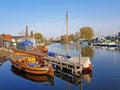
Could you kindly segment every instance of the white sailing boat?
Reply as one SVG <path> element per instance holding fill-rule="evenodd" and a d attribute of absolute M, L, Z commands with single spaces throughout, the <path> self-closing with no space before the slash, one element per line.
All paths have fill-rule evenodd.
<path fill-rule="evenodd" d="M 114 33 L 113 42 L 111 42 L 107 44 L 107 48 L 110 50 L 114 50 L 118 48 L 118 44 L 115 43 L 115 30 L 114 28 Z"/>

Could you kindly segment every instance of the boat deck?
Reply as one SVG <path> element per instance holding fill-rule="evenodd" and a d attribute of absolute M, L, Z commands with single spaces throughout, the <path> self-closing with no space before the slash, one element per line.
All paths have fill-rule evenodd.
<path fill-rule="evenodd" d="M 48 54 L 39 50 L 31 50 L 25 51 L 17 49 L 15 50 L 13 50 L 19 52 L 24 53 L 35 56 L 40 57 L 48 56 Z"/>

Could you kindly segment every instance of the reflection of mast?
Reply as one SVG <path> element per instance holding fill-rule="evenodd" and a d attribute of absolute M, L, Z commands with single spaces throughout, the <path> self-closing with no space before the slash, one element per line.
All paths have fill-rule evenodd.
<path fill-rule="evenodd" d="M 114 65 L 116 68 L 116 53 L 114 49 Z"/>
<path fill-rule="evenodd" d="M 82 79 L 80 85 L 80 90 L 82 90 Z"/>
<path fill-rule="evenodd" d="M 114 65 L 116 68 L 116 59 L 115 48 L 114 51 Z M 114 37 L 113 35 L 114 45 L 115 43 L 115 26 L 114 28 L 114 35 L 113 33 Z"/>

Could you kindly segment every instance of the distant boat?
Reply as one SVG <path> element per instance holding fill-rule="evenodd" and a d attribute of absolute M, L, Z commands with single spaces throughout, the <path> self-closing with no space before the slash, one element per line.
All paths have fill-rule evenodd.
<path fill-rule="evenodd" d="M 46 44 L 41 44 L 43 45 L 39 45 L 35 48 L 39 50 L 40 50 L 44 52 L 48 52 L 48 48 L 44 45 Z"/>
<path fill-rule="evenodd" d="M 15 51 L 11 57 L 11 60 L 10 60 L 13 66 L 14 67 L 24 72 L 36 75 L 42 75 L 46 74 L 44 75 L 54 76 L 54 70 L 51 65 L 52 64 L 47 63 L 46 61 L 42 60 L 39 59 L 38 61 L 36 57 L 35 59 L 35 57 L 25 53 L 16 52 Z"/>
<path fill-rule="evenodd" d="M 114 43 L 116 42 L 112 42 L 107 44 L 107 48 L 110 50 L 114 50 L 118 48 L 118 45 L 116 44 Z"/>
<path fill-rule="evenodd" d="M 102 47 L 107 47 L 108 43 L 107 43 L 104 42 L 99 45 Z"/>
<path fill-rule="evenodd" d="M 114 34 L 113 41 L 113 42 L 108 43 L 107 47 L 109 50 L 113 50 L 118 49 L 118 44 L 115 43 L 115 36 Z M 115 30 L 115 28 L 113 29 Z M 115 32 L 116 31 L 114 31 L 114 32 Z"/>

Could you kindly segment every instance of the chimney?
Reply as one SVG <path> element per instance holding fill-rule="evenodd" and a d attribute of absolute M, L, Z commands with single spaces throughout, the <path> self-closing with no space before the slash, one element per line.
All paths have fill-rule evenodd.
<path fill-rule="evenodd" d="M 26 26 L 26 39 L 28 39 L 28 26 Z"/>
<path fill-rule="evenodd" d="M 34 38 L 33 31 L 31 31 L 31 38 Z"/>
<path fill-rule="evenodd" d="M 3 32 L 2 36 L 5 40 L 5 34 Z"/>

